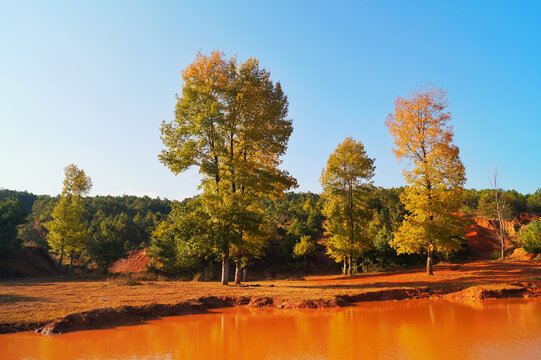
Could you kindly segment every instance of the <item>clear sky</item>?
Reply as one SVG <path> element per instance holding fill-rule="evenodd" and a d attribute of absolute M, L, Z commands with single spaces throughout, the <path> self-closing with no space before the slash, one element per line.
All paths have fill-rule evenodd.
<path fill-rule="evenodd" d="M 539 1 L 399 1 L 305 2 L 283 1 L 125 1 L 0 1 L 0 187 L 42 194 L 59 194 L 65 165 L 72 162 L 85 170 L 95 183 L 91 195 L 145 194 L 179 200 L 197 193 L 198 177 L 196 170 L 175 176 L 156 159 L 162 147 L 159 132 L 160 122 L 172 120 L 176 93 L 182 90 L 180 71 L 192 62 L 198 51 L 222 50 L 229 56 L 237 55 L 240 61 L 255 56 L 288 95 L 294 130 L 283 164 L 298 180 L 300 191 L 320 192 L 319 175 L 331 151 L 348 135 L 364 142 L 369 155 L 376 158 L 375 184 L 386 187 L 404 185 L 401 168 L 391 153 L 392 141 L 383 122 L 393 107 L 393 100 L 429 82 L 447 89 L 456 142 L 466 168 L 469 188 L 489 188 L 489 178 L 497 165 L 503 187 L 529 194 L 541 186 L 541 26 Z"/>

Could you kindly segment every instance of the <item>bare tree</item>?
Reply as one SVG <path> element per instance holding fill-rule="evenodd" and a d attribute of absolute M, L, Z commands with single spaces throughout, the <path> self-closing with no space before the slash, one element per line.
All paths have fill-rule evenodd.
<path fill-rule="evenodd" d="M 501 259 L 504 260 L 505 258 L 505 242 L 506 232 L 504 222 L 507 212 L 507 204 L 504 199 L 504 194 L 503 189 L 499 187 L 498 180 L 498 172 L 496 167 L 491 178 L 491 185 L 494 191 L 495 213 L 497 220 L 497 225 L 496 229 L 497 235 L 500 241 L 501 251 Z"/>

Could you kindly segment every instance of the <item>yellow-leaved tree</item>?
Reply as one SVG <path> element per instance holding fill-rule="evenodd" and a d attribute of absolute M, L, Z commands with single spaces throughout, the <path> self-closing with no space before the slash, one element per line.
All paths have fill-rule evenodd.
<path fill-rule="evenodd" d="M 92 183 L 91 178 L 87 176 L 84 170 L 80 169 L 74 164 L 70 164 L 64 168 L 65 178 L 63 182 L 63 188 L 59 201 L 55 206 L 52 213 L 52 220 L 46 224 L 49 232 L 47 236 L 47 240 L 52 252 L 56 253 L 59 257 L 59 264 L 62 266 L 64 255 L 70 256 L 70 268 L 71 270 L 74 258 L 79 255 L 85 246 L 89 236 L 86 222 L 84 216 L 84 201 L 83 196 L 89 193 L 92 187 Z"/>
<path fill-rule="evenodd" d="M 171 122 L 163 122 L 161 128 L 161 138 L 165 147 L 159 156 L 160 161 L 174 173 L 179 174 L 192 167 L 197 167 L 202 177 L 200 188 L 202 189 L 201 206 L 207 219 L 199 224 L 206 224 L 204 234 L 193 234 L 175 239 L 199 246 L 203 244 L 222 261 L 221 284 L 228 285 L 230 259 L 233 255 L 236 265 L 235 282 L 241 284 L 242 267 L 261 254 L 266 230 L 262 200 L 283 196 L 284 191 L 296 186 L 296 180 L 286 171 L 279 168 L 293 129 L 291 120 L 287 118 L 288 102 L 279 82 L 273 82 L 268 71 L 260 67 L 257 59 L 251 58 L 241 64 L 235 57 L 228 59 L 218 50 L 208 55 L 198 54 L 195 61 L 182 71 L 183 86 L 182 95 L 178 96 L 175 117 Z"/>
<path fill-rule="evenodd" d="M 327 252 L 335 261 L 344 263 L 343 272 L 352 275 L 352 263 L 371 247 L 371 242 L 368 235 L 368 223 L 372 214 L 368 208 L 369 195 L 372 188 L 370 179 L 374 176 L 374 159 L 368 157 L 362 143 L 348 136 L 329 157 L 326 168 L 322 172 L 320 180 L 324 191 L 323 195 L 325 202 L 323 213 L 326 218 L 324 228 L 329 237 L 326 243 Z"/>
<path fill-rule="evenodd" d="M 446 91 L 428 85 L 426 88 L 412 92 L 409 98 L 398 97 L 395 102 L 395 112 L 389 114 L 385 123 L 394 139 L 394 154 L 398 161 L 409 160 L 411 167 L 404 169 L 403 174 L 408 185 L 401 197 L 407 211 L 405 218 L 390 244 L 399 253 L 427 253 L 427 274 L 433 275 L 433 256 L 435 252 L 450 253 L 460 248 L 469 222 L 457 215 L 464 196 L 465 169 L 460 159 L 458 147 L 453 144 L 453 128 L 447 124 L 452 118 L 451 112 L 447 111 Z"/>

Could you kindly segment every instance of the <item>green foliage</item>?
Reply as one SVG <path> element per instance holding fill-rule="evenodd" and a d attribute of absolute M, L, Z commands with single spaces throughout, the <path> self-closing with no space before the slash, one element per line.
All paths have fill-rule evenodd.
<path fill-rule="evenodd" d="M 524 250 L 528 252 L 528 253 L 539 254 L 541 253 L 541 219 L 531 221 L 527 226 L 524 226 L 522 234 L 523 238 L 523 245 Z"/>
<path fill-rule="evenodd" d="M 176 107 L 175 118 L 171 123 L 163 122 L 161 126 L 161 138 L 165 148 L 159 156 L 160 161 L 176 175 L 196 165 L 202 177 L 201 187 L 203 191 L 201 203 L 209 217 L 205 237 L 196 236 L 197 241 L 211 241 L 210 249 L 222 257 L 223 264 L 222 283 L 227 284 L 227 273 L 230 251 L 238 260 L 249 252 L 253 255 L 258 243 L 249 240 L 259 237 L 264 231 L 263 218 L 260 211 L 262 198 L 278 197 L 286 190 L 296 185 L 295 180 L 285 171 L 279 169 L 280 157 L 285 154 L 289 137 L 292 131 L 292 122 L 287 117 L 288 103 L 279 83 L 273 83 L 267 70 L 259 68 L 259 62 L 252 58 L 243 63 L 238 63 L 236 58 L 226 59 L 222 53 L 215 51 L 208 56 L 199 54 L 193 63 L 182 72 L 184 85 Z"/>
<path fill-rule="evenodd" d="M 216 235 L 211 233 L 212 229 L 220 231 L 217 225 L 212 222 L 209 214 L 205 211 L 200 196 L 193 199 L 186 199 L 181 203 L 173 203 L 173 208 L 167 219 L 156 227 L 153 233 L 148 254 L 151 258 L 150 266 L 152 270 L 169 275 L 178 275 L 182 272 L 195 272 L 204 267 L 204 259 L 216 254 L 217 250 L 212 248 L 217 245 L 214 240 Z"/>
<path fill-rule="evenodd" d="M 98 196 L 90 198 L 85 198 L 85 206 L 87 217 L 87 221 L 91 222 L 95 214 L 99 213 L 101 217 L 107 217 L 114 218 L 122 214 L 126 219 L 126 231 L 128 234 L 125 240 L 127 244 L 126 250 L 133 250 L 143 248 L 149 245 L 151 235 L 157 225 L 165 219 L 171 210 L 171 202 L 168 200 L 152 199 L 147 196 L 142 197 L 130 196 Z"/>
<path fill-rule="evenodd" d="M 16 191 L 0 188 L 0 201 L 12 199 L 14 198 L 18 200 L 23 209 L 26 213 L 30 213 L 32 208 L 33 203 L 37 200 L 38 196 L 35 195 L 26 191 Z"/>
<path fill-rule="evenodd" d="M 351 261 L 358 258 L 371 248 L 371 243 L 367 230 L 367 226 L 372 214 L 368 208 L 369 204 L 370 191 L 372 188 L 370 180 L 374 174 L 374 160 L 368 157 L 362 143 L 356 141 L 351 138 L 346 138 L 329 157 L 326 167 L 323 171 L 320 180 L 323 187 L 325 203 L 323 210 L 326 220 L 324 226 L 325 230 L 330 236 L 326 244 L 328 254 L 338 262 L 347 259 Z"/>
<path fill-rule="evenodd" d="M 71 195 L 61 197 L 53 211 L 52 216 L 52 220 L 45 225 L 49 231 L 47 236 L 48 244 L 52 252 L 58 255 L 62 259 L 67 255 L 73 257 L 79 254 L 85 246 L 89 236 L 87 229 L 87 224 L 85 220 L 83 200 L 79 196 Z"/>
<path fill-rule="evenodd" d="M 58 197 L 53 197 L 40 195 L 36 197 L 36 199 L 32 205 L 30 214 L 27 218 L 27 222 L 19 227 L 19 236 L 24 244 L 28 245 L 41 247 L 47 250 L 49 249 L 47 238 L 47 233 L 48 231 L 45 225 L 48 222 L 52 220 L 52 214 L 54 207 L 58 201 Z"/>
<path fill-rule="evenodd" d="M 70 267 L 74 257 L 79 255 L 84 249 L 89 237 L 87 226 L 84 215 L 84 202 L 82 195 L 87 194 L 90 190 L 92 183 L 83 170 L 78 169 L 76 165 L 70 164 L 64 170 L 65 174 L 64 185 L 60 200 L 54 208 L 52 214 L 52 219 L 47 225 L 48 233 L 47 238 L 49 246 L 53 252 L 59 255 L 61 265 L 64 255 L 70 255 Z"/>
<path fill-rule="evenodd" d="M 16 198 L 9 199 L 0 201 L 0 256 L 12 255 L 20 246 L 21 242 L 17 235 L 17 226 L 25 222 L 26 215 L 20 203 Z"/>
<path fill-rule="evenodd" d="M 533 213 L 541 214 L 541 189 L 538 189 L 535 193 L 523 195 L 514 190 L 503 191 L 502 196 L 502 203 L 505 208 L 504 218 L 509 219 L 514 218 L 523 213 Z M 495 202 L 494 189 L 485 189 L 479 190 L 473 189 L 465 190 L 465 197 L 461 207 L 461 212 L 467 215 L 474 216 L 481 216 L 491 218 L 497 217 L 495 213 L 496 206 Z"/>
<path fill-rule="evenodd" d="M 502 208 L 502 216 L 504 220 L 512 219 L 518 215 L 525 207 L 520 204 L 523 201 L 518 197 L 516 192 L 512 191 L 501 192 L 501 201 L 500 205 Z M 495 190 L 491 189 L 481 191 L 477 209 L 477 215 L 489 218 L 497 218 L 496 205 L 496 199 Z"/>
<path fill-rule="evenodd" d="M 535 193 L 526 196 L 526 207 L 528 212 L 533 213 L 541 214 L 541 188 L 539 188 Z"/>
<path fill-rule="evenodd" d="M 125 244 L 129 243 L 130 233 L 129 229 L 130 223 L 128 216 L 123 213 L 114 217 L 106 217 L 101 213 L 97 213 L 91 225 L 91 235 L 87 244 L 87 253 L 90 257 L 99 267 L 105 274 L 111 265 L 120 258 L 124 257 L 126 253 Z"/>

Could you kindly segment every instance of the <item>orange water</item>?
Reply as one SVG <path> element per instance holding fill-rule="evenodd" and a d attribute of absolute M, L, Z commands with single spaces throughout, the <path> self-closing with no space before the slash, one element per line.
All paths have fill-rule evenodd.
<path fill-rule="evenodd" d="M 208 314 L 173 317 L 152 321 L 142 325 L 121 327 L 105 330 L 85 331 L 53 336 L 46 336 L 29 333 L 0 335 L 0 360 L 19 359 L 234 359 L 428 359 L 541 359 L 541 300 L 522 300 L 494 300 L 479 304 L 466 305 L 433 300 L 365 303 L 350 308 L 309 310 L 276 310 L 224 309 Z"/>

